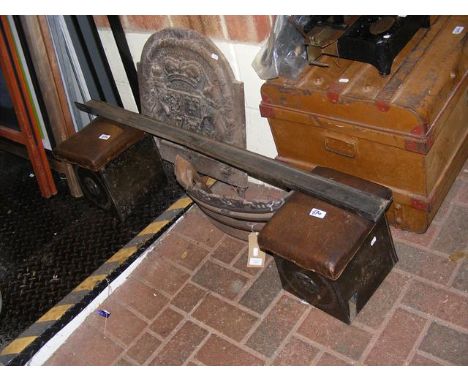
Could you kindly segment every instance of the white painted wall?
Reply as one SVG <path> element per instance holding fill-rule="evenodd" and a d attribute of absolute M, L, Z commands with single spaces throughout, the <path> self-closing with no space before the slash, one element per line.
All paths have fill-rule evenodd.
<path fill-rule="evenodd" d="M 222 41 L 212 40 L 225 56 L 232 68 L 236 79 L 244 83 L 246 123 L 247 149 L 272 158 L 276 157 L 277 152 L 267 120 L 260 116 L 259 107 L 261 98 L 260 93 L 260 88 L 263 82 L 257 75 L 251 65 L 255 56 L 260 49 L 261 44 L 249 44 L 227 41 Z M 137 111 L 135 102 L 121 61 L 111 31 L 106 29 L 100 29 L 99 32 L 119 91 L 125 108 L 133 111 Z M 127 33 L 127 41 L 135 63 L 139 61 L 143 47 L 151 33 L 142 32 L 140 33 Z"/>

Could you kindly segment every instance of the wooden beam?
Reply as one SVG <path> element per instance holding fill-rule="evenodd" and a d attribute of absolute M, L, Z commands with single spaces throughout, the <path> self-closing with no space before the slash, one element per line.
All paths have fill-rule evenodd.
<path fill-rule="evenodd" d="M 75 133 L 73 122 L 66 98 L 59 68 L 45 16 L 21 16 L 21 21 L 25 34 L 33 64 L 36 72 L 41 92 L 50 122 L 52 132 L 57 145 Z M 64 168 L 71 195 L 75 197 L 80 197 L 83 195 L 77 178 L 72 165 L 67 164 Z"/>
<path fill-rule="evenodd" d="M 0 125 L 0 137 L 3 137 L 12 141 L 18 143 L 25 145 L 26 141 L 24 135 L 21 131 L 19 131 Z"/>
<path fill-rule="evenodd" d="M 282 188 L 297 190 L 355 212 L 368 219 L 375 222 L 384 214 L 391 201 L 326 178 L 291 167 L 283 163 L 255 153 L 211 139 L 148 117 L 99 101 L 91 100 L 84 104 L 76 103 L 77 107 L 83 111 L 101 116 L 110 120 L 139 129 L 163 139 L 176 143 L 232 166 L 268 183 L 276 185 Z"/>
<path fill-rule="evenodd" d="M 8 20 L 6 16 L 0 16 L 0 68 L 3 74 L 13 105 L 21 132 L 24 138 L 24 143 L 28 151 L 29 158 L 42 196 L 48 198 L 57 193 L 55 185 L 45 153 L 39 131 L 36 125 L 36 121 L 33 116 L 34 114 L 20 62 L 16 52 L 16 48 Z M 4 130 L 2 136 L 9 137 Z"/>

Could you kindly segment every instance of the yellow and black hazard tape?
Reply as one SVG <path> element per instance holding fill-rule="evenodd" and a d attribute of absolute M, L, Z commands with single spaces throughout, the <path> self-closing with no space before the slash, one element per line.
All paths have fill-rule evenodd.
<path fill-rule="evenodd" d="M 51 338 L 83 309 L 113 280 L 133 261 L 150 246 L 152 242 L 169 228 L 193 203 L 189 197 L 183 196 L 172 204 L 160 215 L 129 242 L 112 256 L 99 268 L 76 287 L 56 305 L 48 311 L 27 329 L 0 351 L 0 364 L 7 365 L 23 365 Z"/>

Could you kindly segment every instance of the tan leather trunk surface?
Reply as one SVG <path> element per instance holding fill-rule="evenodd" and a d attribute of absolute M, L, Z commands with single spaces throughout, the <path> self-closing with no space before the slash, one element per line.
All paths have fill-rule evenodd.
<path fill-rule="evenodd" d="M 367 64 L 324 56 L 322 60 L 329 64 L 328 68 L 311 66 L 306 68 L 297 80 L 276 79 L 267 81 L 262 87 L 261 114 L 268 119 L 278 152 L 278 159 L 308 170 L 318 165 L 330 167 L 393 188 L 394 202 L 388 213 L 389 222 L 401 228 L 417 232 L 426 230 L 468 155 L 468 47 L 466 31 L 468 27 L 468 16 L 439 16 L 431 18 L 430 30 L 420 29 L 395 59 L 390 76 L 380 76 L 375 68 Z M 464 26 L 462 33 L 452 33 L 457 26 Z"/>

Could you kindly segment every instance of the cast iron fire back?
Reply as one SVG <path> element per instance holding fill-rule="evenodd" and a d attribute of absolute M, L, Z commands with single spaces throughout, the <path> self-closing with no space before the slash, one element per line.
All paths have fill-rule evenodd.
<path fill-rule="evenodd" d="M 154 33 L 148 40 L 143 49 L 138 72 L 141 100 L 142 114 L 232 145 L 245 148 L 246 142 L 243 83 L 237 81 L 228 62 L 216 46 L 208 39 L 192 30 L 169 28 Z M 229 166 L 170 142 L 157 139 L 162 158 L 173 162 L 178 153 L 192 162 L 203 173 L 224 182 L 243 188 L 247 187 L 247 178 L 246 174 Z"/>

